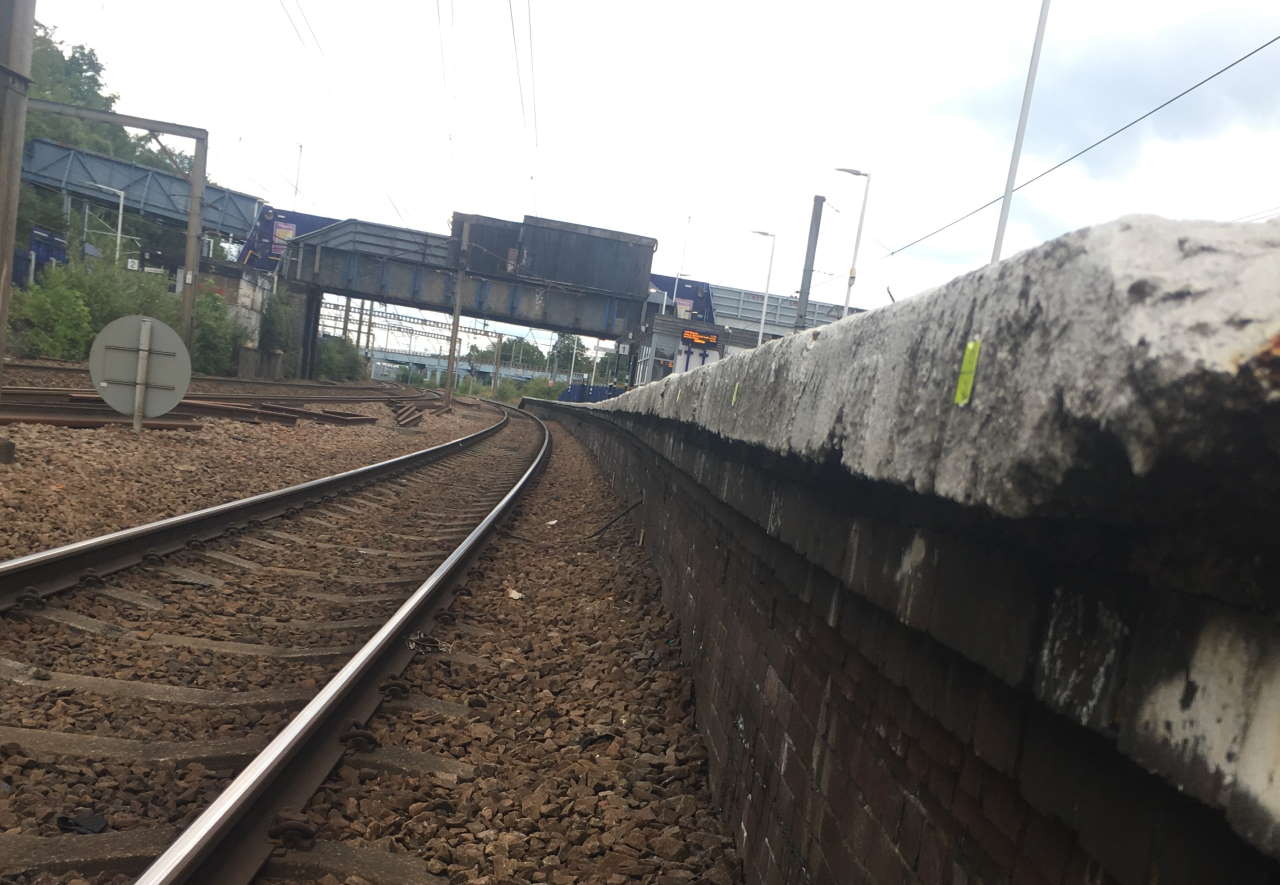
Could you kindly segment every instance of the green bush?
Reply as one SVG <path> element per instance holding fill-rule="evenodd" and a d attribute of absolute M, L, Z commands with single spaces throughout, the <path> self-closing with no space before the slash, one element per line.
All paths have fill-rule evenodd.
<path fill-rule="evenodd" d="M 152 316 L 176 328 L 179 324 L 180 300 L 167 290 L 166 277 L 123 270 L 104 260 L 75 262 L 48 268 L 28 291 L 16 290 L 10 323 L 17 351 L 23 356 L 78 360 L 86 358 L 94 336 L 106 325 L 124 315 Z M 195 300 L 194 339 L 190 349 L 193 371 L 209 374 L 225 375 L 234 373 L 236 353 L 245 336 L 216 292 L 200 292 Z"/>
<path fill-rule="evenodd" d="M 366 376 L 366 363 L 359 350 L 347 338 L 324 336 L 320 340 L 317 362 L 317 376 L 333 381 L 357 380 L 362 379 Z"/>
<path fill-rule="evenodd" d="M 206 291 L 198 294 L 194 308 L 194 333 L 190 349 L 193 371 L 213 375 L 232 375 L 235 370 L 234 360 L 241 333 L 220 296 L 212 292 Z"/>
<path fill-rule="evenodd" d="M 112 321 L 122 316 L 141 315 L 153 317 L 177 328 L 180 311 L 180 299 L 168 290 L 168 281 L 165 275 L 141 273 L 122 269 L 105 260 L 91 261 L 76 261 L 48 272 L 65 274 L 72 285 L 80 291 L 89 310 L 94 329 L 99 330 Z"/>
<path fill-rule="evenodd" d="M 396 374 L 396 379 L 398 383 L 404 384 L 420 388 L 427 386 L 426 377 L 422 372 L 413 368 L 406 366 L 400 366 Z"/>
<path fill-rule="evenodd" d="M 86 358 L 95 333 L 90 312 L 80 291 L 56 268 L 45 273 L 41 281 L 26 291 L 16 289 L 10 320 L 18 353 L 24 357 L 78 360 Z"/>
<path fill-rule="evenodd" d="M 563 382 L 551 383 L 545 378 L 536 377 L 519 383 L 507 378 L 500 378 L 496 392 L 488 385 L 476 390 L 477 395 L 487 397 L 514 404 L 523 396 L 554 400 L 568 385 Z"/>

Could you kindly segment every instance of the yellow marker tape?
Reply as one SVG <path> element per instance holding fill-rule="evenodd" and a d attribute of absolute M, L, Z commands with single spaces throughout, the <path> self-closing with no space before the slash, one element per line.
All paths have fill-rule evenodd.
<path fill-rule="evenodd" d="M 738 397 L 740 382 L 735 384 L 731 399 L 731 406 L 736 406 L 736 401 Z"/>
<path fill-rule="evenodd" d="M 955 405 L 964 406 L 969 404 L 972 395 L 981 346 L 980 338 L 974 338 L 967 343 L 965 348 L 955 394 Z"/>

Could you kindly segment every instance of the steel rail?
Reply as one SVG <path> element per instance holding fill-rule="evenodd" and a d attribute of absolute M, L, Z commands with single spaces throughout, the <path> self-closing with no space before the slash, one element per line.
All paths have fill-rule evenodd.
<path fill-rule="evenodd" d="M 151 557 L 174 552 L 195 541 L 204 541 L 234 528 L 279 515 L 353 487 L 359 487 L 392 474 L 404 472 L 469 447 L 504 428 L 510 419 L 504 411 L 500 421 L 475 433 L 439 445 L 352 470 L 102 535 L 0 562 L 0 612 L 22 603 L 38 605 L 40 599 L 72 586 L 87 578 L 92 579 L 132 566 Z"/>
<path fill-rule="evenodd" d="M 328 773 L 342 749 L 318 764 L 306 756 L 318 752 L 311 742 L 336 744 L 340 732 L 351 723 L 350 702 L 362 693 L 369 694 L 376 686 L 376 679 L 386 675 L 397 656 L 407 664 L 405 636 L 422 619 L 494 525 L 542 465 L 550 446 L 550 433 L 541 419 L 510 406 L 503 406 L 534 421 L 544 434 L 541 447 L 529 467 L 500 501 L 370 639 L 275 738 L 240 773 L 201 814 L 135 881 L 135 885 L 163 885 L 189 881 L 225 883 L 250 880 L 272 849 L 269 843 L 256 845 L 261 858 L 247 861 L 232 854 L 254 850 L 256 840 L 245 833 L 263 833 L 264 821 L 247 821 L 254 803 L 269 795 L 279 806 L 290 785 L 277 786 L 302 770 L 319 771 L 316 787 Z M 313 790 L 313 786 L 288 797 L 300 807 Z M 223 844 L 231 846 L 224 854 L 214 850 Z M 366 718 L 375 706 L 378 698 L 367 706 Z"/>

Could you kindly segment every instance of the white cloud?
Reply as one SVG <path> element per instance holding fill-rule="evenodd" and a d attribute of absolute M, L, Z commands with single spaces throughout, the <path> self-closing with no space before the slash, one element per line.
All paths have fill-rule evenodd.
<path fill-rule="evenodd" d="M 748 231 L 761 228 L 779 233 L 773 290 L 790 293 L 798 286 L 812 194 L 822 192 L 838 210 L 824 219 L 815 298 L 841 302 L 862 184 L 831 169 L 854 165 L 874 174 L 854 304 L 886 304 L 885 286 L 902 298 L 986 262 L 994 235 L 995 207 L 896 258 L 885 253 L 1001 192 L 1038 5 L 1024 0 L 898 4 L 713 2 L 603 3 L 593 0 L 533 0 L 540 151 L 521 119 L 506 2 L 442 0 L 449 90 L 444 89 L 434 2 L 301 0 L 324 52 L 316 48 L 292 1 L 286 3 L 304 37 L 301 44 L 276 4 L 239 1 L 218 8 L 149 0 L 123 3 L 41 0 L 37 14 L 66 40 L 96 47 L 123 111 L 209 127 L 212 133 L 210 171 L 219 182 L 301 210 L 443 231 L 453 209 L 509 217 L 534 213 L 658 237 L 655 271 L 676 272 L 691 215 L 685 272 L 723 284 L 762 288 L 769 243 Z M 1085 165 L 1071 165 L 1015 197 L 1006 255 L 1058 233 L 1133 211 L 1227 219 L 1280 203 L 1280 179 L 1274 163 L 1280 132 L 1273 119 L 1238 119 L 1194 138 L 1162 139 L 1149 125 L 1121 136 L 1140 158 L 1116 176 L 1094 177 Z M 1280 30 L 1280 10 L 1238 0 L 1206 9 L 1200 0 L 1078 0 L 1052 9 L 1022 178 L 1061 158 L 1034 152 L 1039 117 L 1076 63 L 1104 47 L 1117 71 L 1124 72 L 1126 46 L 1186 60 L 1185 69 L 1168 71 L 1165 98 L 1229 59 L 1195 37 L 1203 22 L 1227 22 L 1239 35 L 1240 53 Z M 528 117 L 532 116 L 524 4 L 515 4 Z M 1006 112 L 969 113 L 977 98 L 999 92 L 1013 96 Z M 1280 69 L 1280 45 L 1246 63 Z M 304 145 L 299 199 L 293 197 L 297 144 Z M 1129 115 L 1106 90 L 1095 101 L 1110 112 Z"/>

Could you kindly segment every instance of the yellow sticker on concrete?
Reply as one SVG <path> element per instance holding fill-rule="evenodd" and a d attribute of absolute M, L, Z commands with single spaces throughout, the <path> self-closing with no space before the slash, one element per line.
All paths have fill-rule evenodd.
<path fill-rule="evenodd" d="M 740 382 L 735 384 L 731 398 L 731 406 L 736 406 L 736 401 L 738 397 Z"/>
<path fill-rule="evenodd" d="M 981 346 L 981 339 L 975 338 L 967 343 L 965 348 L 955 394 L 955 405 L 962 406 L 969 404 L 972 395 Z"/>

